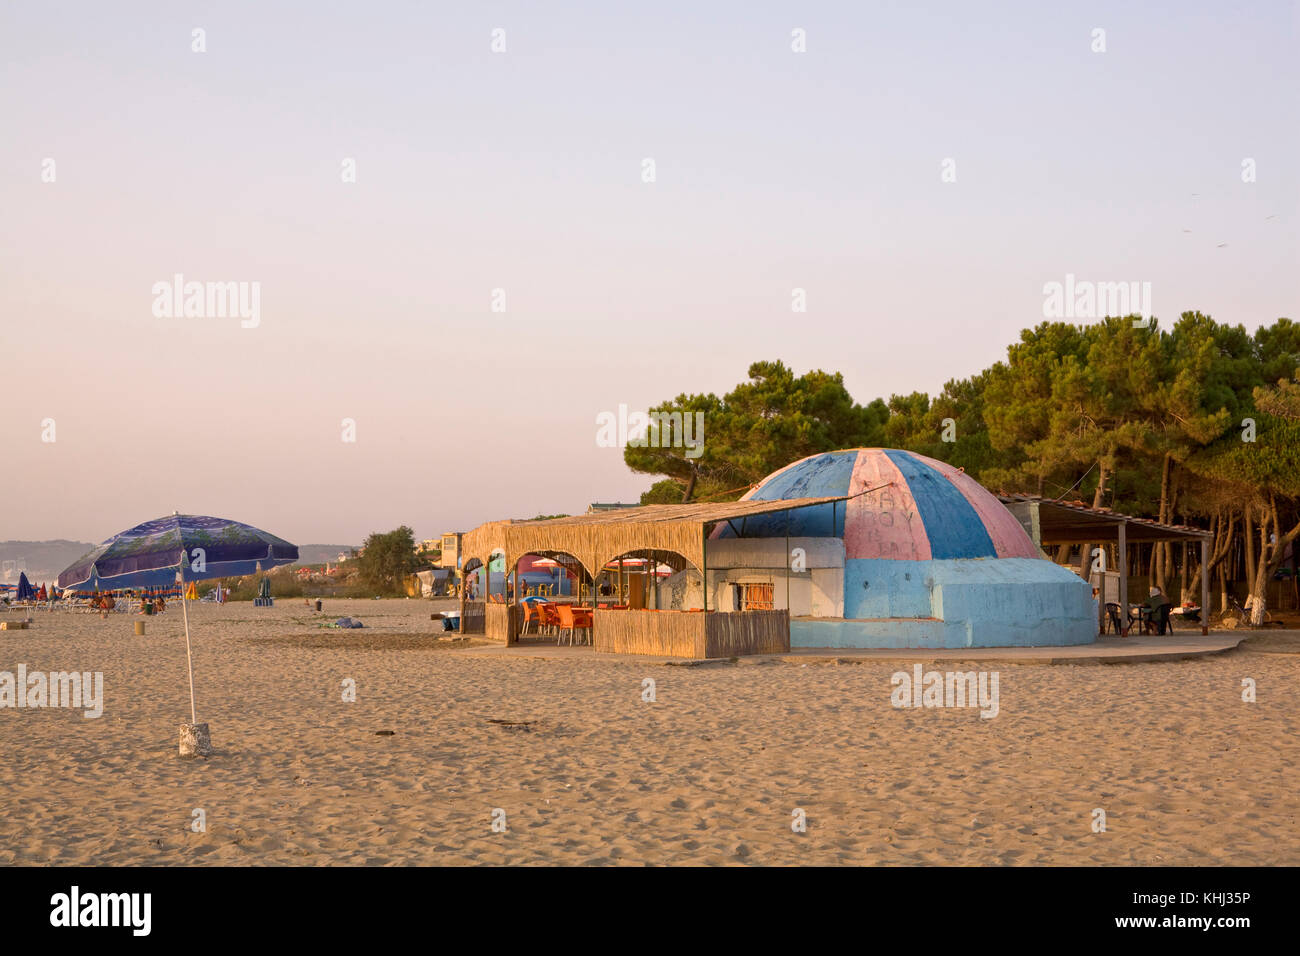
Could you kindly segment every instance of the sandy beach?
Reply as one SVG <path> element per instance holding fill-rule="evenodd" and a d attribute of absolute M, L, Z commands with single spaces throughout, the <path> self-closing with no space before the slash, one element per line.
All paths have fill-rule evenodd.
<path fill-rule="evenodd" d="M 323 615 L 287 598 L 273 607 L 194 605 L 192 613 L 198 717 L 211 723 L 215 754 L 205 761 L 177 758 L 177 726 L 189 717 L 180 608 L 147 620 L 147 635 L 133 635 L 134 615 L 36 613 L 31 630 L 0 631 L 0 671 L 103 671 L 104 716 L 86 720 L 80 710 L 0 709 L 0 864 L 216 864 L 402 865 L 411 864 L 1157 864 L 1299 864 L 1296 686 L 1300 678 L 1300 641 L 1285 636 L 1209 659 L 1113 666 L 1000 666 L 1001 713 L 987 721 L 974 709 L 895 710 L 890 703 L 891 663 L 835 664 L 764 660 L 681 668 L 642 660 L 488 658 L 442 643 L 427 600 L 328 601 Z M 333 631 L 320 625 L 346 614 L 365 621 L 365 630 Z M 1107 833 L 1092 832 L 1093 808 L 1106 809 Z M 1242 702 L 1241 682 L 1257 681 L 1258 702 Z M 794 809 L 807 812 L 807 833 L 790 829 Z M 641 701 L 646 676 L 656 681 L 656 701 Z M 506 833 L 491 830 L 496 808 L 505 811 Z M 356 683 L 356 702 L 342 701 L 346 679 Z M 202 809 L 207 831 L 192 832 L 195 809 Z"/>

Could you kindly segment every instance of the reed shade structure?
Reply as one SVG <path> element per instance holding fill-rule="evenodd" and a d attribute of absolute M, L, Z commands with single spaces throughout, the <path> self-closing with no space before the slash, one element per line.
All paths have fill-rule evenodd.
<path fill-rule="evenodd" d="M 654 552 L 660 554 L 660 561 L 676 569 L 678 556 L 702 572 L 706 569 L 705 542 L 708 526 L 725 521 L 847 500 L 850 495 L 779 500 L 651 505 L 542 520 L 505 520 L 487 523 L 465 534 L 462 540 L 463 567 L 469 570 L 471 559 L 485 565 L 497 551 L 505 553 L 507 574 L 520 557 L 531 554 L 552 557 L 569 568 L 574 561 L 588 578 L 593 578 L 611 561 L 630 552 Z"/>
<path fill-rule="evenodd" d="M 845 501 L 852 495 L 789 499 L 643 506 L 544 520 L 506 520 L 487 523 L 465 534 L 462 539 L 462 567 L 466 576 L 481 566 L 488 566 L 493 555 L 503 553 L 507 579 L 521 557 L 530 554 L 552 558 L 583 580 L 592 581 L 591 600 L 593 607 L 598 601 L 594 581 L 606 566 L 623 555 L 648 555 L 647 569 L 662 563 L 678 571 L 692 567 L 700 573 L 707 600 L 707 566 L 706 541 L 711 525 L 753 516 Z M 788 613 L 764 622 L 759 634 L 724 634 L 721 624 L 710 629 L 702 614 L 699 621 L 670 619 L 670 612 L 655 612 L 656 621 L 630 618 L 616 626 L 630 632 L 610 639 L 616 652 L 635 653 L 634 647 L 656 646 L 669 649 L 657 653 L 679 653 L 690 647 L 690 656 L 699 656 L 715 647 L 789 645 Z M 488 602 L 487 638 L 513 643 L 517 640 L 520 615 L 509 612 L 493 612 Z M 651 635 L 657 631 L 661 638 L 656 644 Z M 601 628 L 598 622 L 595 627 L 597 642 Z M 465 607 L 462 587 L 462 612 Z"/>

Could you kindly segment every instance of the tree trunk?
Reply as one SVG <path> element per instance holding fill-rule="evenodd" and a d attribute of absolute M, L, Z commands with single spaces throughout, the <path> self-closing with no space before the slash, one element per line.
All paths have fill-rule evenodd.
<path fill-rule="evenodd" d="M 1213 534 L 1210 559 L 1210 571 L 1218 575 L 1221 606 L 1221 613 L 1227 612 L 1228 606 L 1228 583 L 1231 564 L 1234 558 L 1235 528 L 1235 516 L 1230 507 L 1218 510 L 1212 519 L 1211 530 Z"/>
<path fill-rule="evenodd" d="M 694 493 L 698 476 L 698 470 L 693 466 L 690 472 L 690 476 L 686 487 L 683 494 L 682 503 L 689 503 Z"/>
<path fill-rule="evenodd" d="M 1100 508 L 1104 495 L 1107 477 L 1106 464 L 1104 458 L 1098 461 L 1099 469 L 1098 485 L 1094 493 L 1093 508 Z M 1080 567 L 1081 575 L 1086 582 L 1091 580 L 1092 542 L 1085 542 L 1082 546 L 1082 552 L 1080 556 Z M 1103 573 L 1099 573 L 1098 584 L 1104 586 L 1105 578 Z"/>
<path fill-rule="evenodd" d="M 1270 493 L 1269 507 L 1264 513 L 1264 520 L 1260 530 L 1260 554 L 1251 592 L 1253 600 L 1250 616 L 1251 625 L 1263 625 L 1267 608 L 1267 587 L 1274 574 L 1281 565 L 1287 546 L 1300 535 L 1300 521 L 1288 533 L 1282 534 L 1279 514 L 1275 497 Z M 1271 542 L 1269 528 L 1273 529 Z"/>
<path fill-rule="evenodd" d="M 1166 511 L 1166 522 L 1172 525 L 1179 523 L 1176 518 L 1178 508 L 1180 504 L 1180 481 L 1176 462 L 1172 462 L 1168 505 Z M 1174 542 L 1164 542 L 1164 557 L 1166 577 L 1172 577 L 1179 563 L 1175 558 Z M 1187 577 L 1185 568 L 1187 555 L 1185 548 L 1182 563 L 1183 568 L 1184 586 Z M 1199 567 L 1200 550 L 1198 546 L 1195 550 L 1196 563 Z M 1186 515 L 1184 515 L 1181 524 L 1187 524 Z"/>
<path fill-rule="evenodd" d="M 1300 555 L 1297 555 L 1297 550 L 1293 542 L 1292 547 L 1291 575 L 1293 606 L 1292 610 L 1300 610 L 1300 572 Z"/>
<path fill-rule="evenodd" d="M 1244 532 L 1244 540 L 1246 575 L 1247 585 L 1252 587 L 1256 577 L 1256 570 L 1253 507 L 1251 503 L 1247 503 L 1245 507 Z"/>
<path fill-rule="evenodd" d="M 1182 546 L 1180 574 L 1180 586 L 1179 590 L 1180 598 L 1180 603 L 1186 603 L 1188 598 L 1189 568 L 1189 559 L 1188 546 L 1185 541 Z"/>
<path fill-rule="evenodd" d="M 1099 475 L 1098 484 L 1094 494 L 1094 498 L 1092 507 L 1097 508 L 1101 508 L 1105 492 L 1108 475 L 1107 467 L 1104 460 L 1099 461 Z"/>
<path fill-rule="evenodd" d="M 1168 575 L 1168 565 L 1172 546 L 1166 542 L 1159 542 L 1154 549 L 1152 575 L 1153 583 L 1167 594 L 1166 583 Z M 1168 452 L 1163 456 L 1161 486 L 1158 519 L 1161 524 L 1171 523 L 1169 519 L 1171 502 L 1170 487 L 1172 456 Z"/>
<path fill-rule="evenodd" d="M 1250 592 L 1251 607 L 1249 613 L 1249 623 L 1255 627 L 1264 624 L 1266 608 L 1266 596 L 1267 584 L 1272 574 L 1268 569 L 1269 562 L 1262 553 L 1258 563 L 1256 574 L 1252 581 Z M 1263 527 L 1267 528 L 1267 522 Z"/>

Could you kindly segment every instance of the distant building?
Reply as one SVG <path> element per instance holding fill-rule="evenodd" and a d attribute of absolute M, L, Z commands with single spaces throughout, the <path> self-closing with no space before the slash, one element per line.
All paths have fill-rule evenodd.
<path fill-rule="evenodd" d="M 417 550 L 424 552 L 436 552 L 441 550 L 442 542 L 441 537 L 421 540 L 417 545 Z"/>
<path fill-rule="evenodd" d="M 463 532 L 442 533 L 440 545 L 441 556 L 439 566 L 445 568 L 458 568 Z"/>
<path fill-rule="evenodd" d="M 593 513 L 614 510 L 640 507 L 640 503 L 590 503 L 586 513 Z"/>

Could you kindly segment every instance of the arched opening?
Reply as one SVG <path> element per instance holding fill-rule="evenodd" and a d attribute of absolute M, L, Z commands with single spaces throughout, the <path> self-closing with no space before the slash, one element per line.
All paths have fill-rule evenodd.
<path fill-rule="evenodd" d="M 530 598 L 577 598 L 590 582 L 590 574 L 581 561 L 575 556 L 567 552 L 555 550 L 534 550 L 520 556 L 514 565 L 512 587 L 520 589 L 519 600 Z"/>
<path fill-rule="evenodd" d="M 469 601 L 482 601 L 484 592 L 482 571 L 484 563 L 479 557 L 466 558 L 461 569 L 461 580 L 460 585 L 463 598 Z"/>
<path fill-rule="evenodd" d="M 571 644 L 580 636 L 584 640 L 589 638 L 590 622 L 585 616 L 562 613 L 560 607 L 576 610 L 586 595 L 592 593 L 592 578 L 585 564 L 571 553 L 552 549 L 536 549 L 519 556 L 513 563 L 510 591 L 512 601 L 520 606 L 511 626 L 511 643 L 557 643 L 566 638 Z"/>
<path fill-rule="evenodd" d="M 600 607 L 662 610 L 699 608 L 703 600 L 703 579 L 698 568 L 678 552 L 660 549 L 633 549 L 615 556 L 603 564 L 596 582 L 597 600 Z"/>
<path fill-rule="evenodd" d="M 506 554 L 503 548 L 495 548 L 489 554 L 486 561 L 479 557 L 466 558 L 461 571 L 461 586 L 465 600 L 470 603 L 505 603 L 508 597 L 513 597 L 513 575 L 506 565 Z"/>
<path fill-rule="evenodd" d="M 506 555 L 504 549 L 496 548 L 490 554 L 485 566 L 479 569 L 478 573 L 482 583 L 482 593 L 486 601 L 499 604 L 506 603 L 507 596 L 509 589 L 509 570 L 506 566 Z"/>
<path fill-rule="evenodd" d="M 468 635 L 484 634 L 486 627 L 485 620 L 486 568 L 482 559 L 475 557 L 465 558 L 461 571 L 460 597 L 461 601 L 461 611 L 459 629 L 461 634 Z"/>

